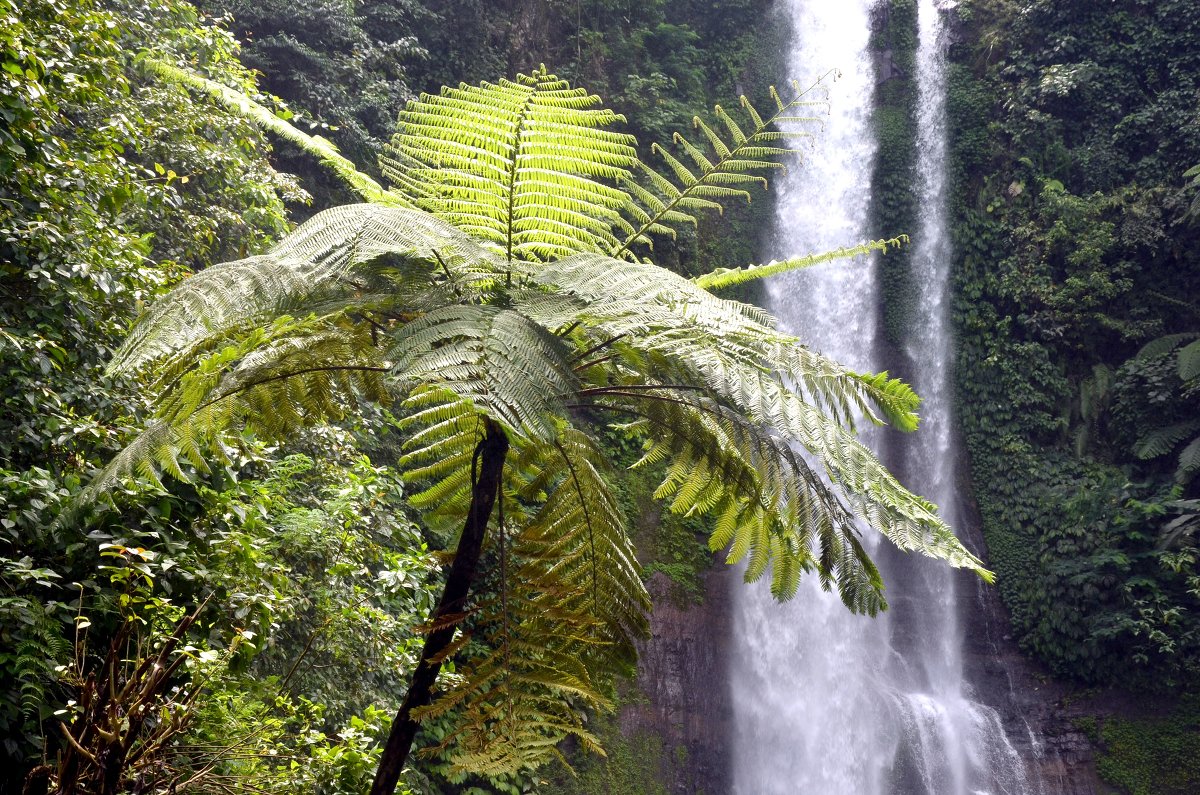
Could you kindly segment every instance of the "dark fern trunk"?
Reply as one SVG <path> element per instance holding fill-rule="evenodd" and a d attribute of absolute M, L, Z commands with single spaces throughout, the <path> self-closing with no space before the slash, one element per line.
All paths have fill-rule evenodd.
<path fill-rule="evenodd" d="M 433 696 L 433 688 L 442 664 L 442 654 L 452 641 L 457 623 L 457 615 L 462 613 L 474 582 L 488 522 L 500 490 L 504 463 L 509 444 L 503 430 L 491 420 L 486 420 L 486 435 L 476 449 L 473 469 L 477 465 L 467 517 L 441 598 L 430 619 L 433 630 L 428 635 L 406 696 L 393 722 L 369 795 L 393 795 L 419 727 L 412 715 L 413 711 L 430 703 Z"/>

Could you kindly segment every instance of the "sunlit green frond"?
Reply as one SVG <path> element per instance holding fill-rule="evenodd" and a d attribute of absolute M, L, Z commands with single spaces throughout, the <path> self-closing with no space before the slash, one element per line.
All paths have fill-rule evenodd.
<path fill-rule="evenodd" d="M 750 552 L 749 576 L 761 575 L 773 551 L 787 551 L 797 565 L 808 565 L 807 551 L 813 531 L 818 532 L 817 570 L 824 579 L 850 576 L 851 592 L 858 593 L 864 582 L 878 577 L 869 570 L 869 560 L 850 542 L 857 531 L 854 516 L 880 531 L 899 547 L 932 555 L 990 578 L 979 560 L 964 549 L 930 503 L 908 492 L 890 476 L 870 451 L 845 430 L 793 396 L 783 395 L 777 415 L 783 426 L 771 431 L 756 418 L 680 392 L 663 408 L 651 397 L 623 396 L 646 416 L 681 414 L 661 423 L 687 428 L 686 455 L 676 459 L 659 491 L 659 497 L 673 497 L 672 510 L 697 505 L 720 516 L 734 499 L 740 512 L 723 518 L 713 539 L 714 545 L 730 544 L 733 559 Z M 807 460 L 792 449 L 798 443 L 824 471 L 822 477 L 811 470 Z M 825 487 L 824 476 L 838 486 L 848 503 L 844 506 Z M 771 528 L 784 539 L 770 548 L 763 546 Z M 706 489 L 716 490 L 706 502 L 695 500 Z M 696 440 L 711 439 L 706 448 Z"/>
<path fill-rule="evenodd" d="M 444 89 L 440 95 L 422 95 L 399 114 L 400 127 L 380 161 L 386 176 L 418 206 L 462 228 L 509 259 L 543 261 L 581 251 L 604 251 L 616 243 L 612 230 L 628 197 L 613 186 L 627 177 L 636 160 L 633 137 L 609 129 L 623 118 L 609 110 L 598 108 L 600 99 L 541 70 L 516 80 Z"/>
<path fill-rule="evenodd" d="M 696 285 L 706 290 L 714 290 L 791 271 L 798 270 L 837 260 L 843 260 L 866 255 L 876 251 L 884 253 L 907 242 L 907 237 L 869 241 L 859 245 L 844 247 L 817 254 L 811 254 L 763 264 L 731 269 L 720 268 L 693 278 Z"/>
<path fill-rule="evenodd" d="M 578 319 L 606 337 L 620 337 L 644 353 L 654 352 L 688 363 L 698 382 L 722 395 L 736 395 L 764 372 L 777 372 L 816 405 L 825 408 L 837 420 L 851 426 L 857 415 L 878 423 L 879 414 L 902 430 L 914 430 L 918 422 L 915 412 L 918 399 L 908 386 L 883 374 L 858 374 L 799 344 L 795 337 L 776 331 L 774 318 L 756 307 L 717 298 L 686 279 L 656 266 L 590 255 L 579 255 L 542 267 L 534 280 L 581 298 L 585 306 Z"/>
<path fill-rule="evenodd" d="M 262 439 L 284 439 L 295 435 L 301 428 L 342 418 L 357 410 L 360 401 L 382 401 L 388 396 L 384 365 L 366 329 L 324 318 L 294 319 L 284 316 L 265 328 L 253 329 L 229 345 L 201 356 L 183 376 L 165 383 L 155 402 L 155 417 L 149 425 L 95 476 L 78 502 L 85 504 L 129 479 L 142 479 L 159 486 L 162 472 L 178 480 L 188 480 L 184 466 L 207 472 L 209 459 L 225 460 L 219 440 L 228 432 L 249 429 Z"/>
<path fill-rule="evenodd" d="M 852 512 L 841 503 L 785 439 L 719 405 L 699 398 L 690 400 L 674 395 L 672 400 L 656 400 L 653 395 L 626 399 L 641 418 L 628 427 L 642 429 L 651 440 L 643 461 L 667 460 L 668 471 L 655 496 L 667 500 L 671 511 L 718 517 L 709 544 L 714 550 L 728 548 L 729 562 L 748 561 L 745 577 L 751 582 L 771 570 L 772 591 L 779 598 L 790 598 L 795 592 L 801 572 L 814 571 L 826 588 L 837 588 L 845 603 L 855 611 L 873 614 L 886 607 L 880 577 L 854 536 L 859 531 Z"/>
<path fill-rule="evenodd" d="M 643 162 L 639 164 L 651 190 L 657 194 L 651 202 L 631 191 L 630 203 L 624 210 L 635 221 L 634 228 L 619 244 L 607 250 L 614 257 L 628 258 L 634 244 L 647 241 L 652 233 L 659 233 L 681 223 L 696 223 L 694 211 L 707 207 L 687 202 L 694 197 L 751 199 L 744 187 L 751 184 L 766 185 L 766 180 L 758 173 L 783 168 L 778 157 L 797 153 L 791 147 L 775 145 L 807 137 L 795 124 L 821 121 L 793 116 L 793 110 L 812 104 L 812 92 L 823 84 L 820 79 L 814 86 L 804 90 L 797 88 L 793 98 L 785 102 L 773 87 L 771 91 L 779 106 L 775 114 L 765 120 L 743 96 L 740 103 L 749 117 L 750 128 L 743 128 L 720 106 L 715 107 L 715 114 L 729 139 L 728 143 L 718 131 L 697 116 L 693 122 L 712 154 L 679 133 L 674 134 L 673 142 L 693 165 L 689 167 L 665 147 L 654 145 L 651 152 L 660 158 L 674 177 L 674 181 Z M 722 189 L 719 194 L 712 192 L 714 188 Z"/>

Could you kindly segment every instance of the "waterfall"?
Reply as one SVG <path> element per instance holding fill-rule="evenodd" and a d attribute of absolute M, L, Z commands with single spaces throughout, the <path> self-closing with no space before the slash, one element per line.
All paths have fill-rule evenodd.
<path fill-rule="evenodd" d="M 875 619 L 854 615 L 810 577 L 792 602 L 776 604 L 765 587 L 737 585 L 730 677 L 734 710 L 734 791 L 740 795 L 884 795 L 1030 794 L 1039 791 L 1031 785 L 995 710 L 976 701 L 964 677 L 954 573 L 942 563 L 892 553 L 873 531 L 863 529 L 867 547 L 881 565 L 892 610 Z M 876 77 L 869 41 L 874 0 L 789 0 L 795 31 L 788 69 L 798 76 L 837 66 L 841 76 L 828 85 L 831 113 L 810 157 L 778 184 L 777 246 L 787 255 L 821 251 L 868 238 L 867 214 L 875 150 L 871 118 Z M 911 258 L 919 294 L 906 347 L 912 381 L 923 397 L 921 430 L 894 443 L 890 461 L 905 473 L 906 485 L 938 502 L 952 526 L 957 520 L 949 377 L 952 354 L 946 303 L 950 249 L 946 211 L 945 28 L 936 0 L 919 0 L 918 96 L 917 125 L 919 228 L 912 230 Z M 770 307 L 787 330 L 854 369 L 879 370 L 876 319 L 881 298 L 874 261 L 830 266 L 775 279 L 767 285 Z"/>

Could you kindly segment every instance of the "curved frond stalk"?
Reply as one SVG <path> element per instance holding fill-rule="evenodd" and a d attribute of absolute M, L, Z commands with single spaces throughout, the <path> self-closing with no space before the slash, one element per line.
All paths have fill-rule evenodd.
<path fill-rule="evenodd" d="M 765 120 L 744 95 L 739 101 L 751 124 L 747 134 L 720 105 L 715 107 L 715 117 L 726 130 L 729 143 L 715 130 L 698 117 L 693 118 L 693 125 L 704 137 L 712 151 L 712 158 L 680 133 L 673 135 L 673 141 L 693 165 L 689 166 L 656 143 L 651 150 L 663 159 L 673 175 L 673 181 L 642 161 L 638 164 L 653 191 L 638 187 L 629 178 L 625 186 L 630 194 L 630 201 L 623 211 L 634 220 L 625 238 L 606 252 L 612 257 L 627 258 L 636 243 L 652 244 L 652 234 L 674 235 L 671 224 L 697 224 L 695 212 L 704 209 L 722 209 L 716 198 L 741 198 L 749 202 L 751 195 L 743 186 L 756 184 L 766 188 L 767 182 L 758 172 L 783 169 L 778 157 L 799 154 L 799 150 L 784 144 L 810 137 L 800 126 L 823 123 L 821 118 L 795 115 L 805 108 L 828 108 L 828 101 L 811 99 L 812 94 L 830 76 L 832 71 L 804 90 L 794 83 L 795 96 L 785 103 L 773 86 L 770 93 L 777 103 L 777 111 Z"/>
<path fill-rule="evenodd" d="M 191 71 L 156 58 L 144 57 L 140 62 L 148 72 L 160 78 L 186 86 L 204 93 L 261 128 L 275 134 L 299 147 L 329 169 L 364 200 L 375 203 L 413 208 L 413 204 L 401 196 L 390 193 L 371 177 L 357 169 L 354 163 L 339 153 L 333 143 L 322 137 L 307 134 L 241 92 Z"/>
<path fill-rule="evenodd" d="M 441 95 L 422 94 L 399 114 L 400 126 L 381 159 L 382 169 L 397 191 L 408 196 L 414 204 L 463 229 L 511 261 L 542 262 L 581 251 L 602 251 L 616 243 L 611 228 L 620 222 L 619 210 L 628 200 L 626 194 L 612 186 L 627 176 L 636 163 L 633 137 L 608 129 L 624 119 L 610 110 L 598 108 L 600 98 L 574 88 L 543 69 L 518 80 L 442 89 Z"/>
<path fill-rule="evenodd" d="M 869 254 L 876 251 L 886 254 L 890 248 L 897 248 L 909 241 L 906 235 L 897 238 L 874 240 L 858 245 L 840 248 L 817 254 L 812 254 L 761 264 L 732 269 L 719 268 L 691 279 L 697 286 L 707 290 L 715 290 L 754 280 L 802 269 L 833 261 L 852 258 Z"/>

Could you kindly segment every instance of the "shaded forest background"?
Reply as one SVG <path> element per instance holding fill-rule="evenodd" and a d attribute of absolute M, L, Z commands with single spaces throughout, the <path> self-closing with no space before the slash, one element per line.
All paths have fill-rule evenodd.
<path fill-rule="evenodd" d="M 786 26 L 769 0 L 558 0 L 161 2 L 0 0 L 0 737 L 0 789 L 9 793 L 59 743 L 57 725 L 87 684 L 81 658 L 100 656 L 128 619 L 147 645 L 213 592 L 191 637 L 179 701 L 205 690 L 163 763 L 198 769 L 225 753 L 227 773 L 273 792 L 361 792 L 374 767 L 374 746 L 398 700 L 419 639 L 414 632 L 440 587 L 437 551 L 449 543 L 391 509 L 402 493 L 394 449 L 362 441 L 395 421 L 385 413 L 313 434 L 287 450 L 246 440 L 246 454 L 192 484 L 126 494 L 86 526 L 54 521 L 94 468 L 120 448 L 145 412 L 135 385 L 111 381 L 102 367 L 140 307 L 186 273 L 260 248 L 311 213 L 351 198 L 308 157 L 185 89 L 150 78 L 139 61 L 153 54 L 250 93 L 369 167 L 406 99 L 444 84 L 494 79 L 545 64 L 626 114 L 643 147 L 689 126 L 692 114 L 776 82 Z M 971 458 L 971 483 L 1014 636 L 1047 673 L 1083 689 L 1133 689 L 1156 707 L 1145 714 L 1099 717 L 1088 727 L 1104 752 L 1100 771 L 1126 792 L 1188 792 L 1200 778 L 1200 703 L 1193 692 L 1200 663 L 1200 593 L 1196 533 L 1200 526 L 1200 222 L 1200 138 L 1200 20 L 1187 0 L 1083 2 L 976 0 L 958 5 L 950 101 L 953 138 L 958 409 Z M 911 231 L 917 209 L 900 187 L 911 164 L 912 88 L 903 77 L 915 46 L 913 0 L 884 2 L 877 39 L 898 69 L 882 90 L 874 238 Z M 409 783 L 419 792 L 654 791 L 670 752 L 624 746 L 611 725 L 615 752 L 607 766 L 585 760 L 579 781 L 555 771 L 467 782 L 425 758 Z M 770 222 L 769 195 L 659 252 L 682 272 L 753 262 Z M 667 575 L 681 600 L 698 598 L 698 576 L 710 563 L 700 526 L 649 516 L 640 539 L 648 572 Z M 903 258 L 888 263 L 890 326 L 905 322 Z M 649 477 L 633 474 L 624 486 L 631 507 L 644 507 Z M 811 78 L 836 64 L 813 64 Z"/>

